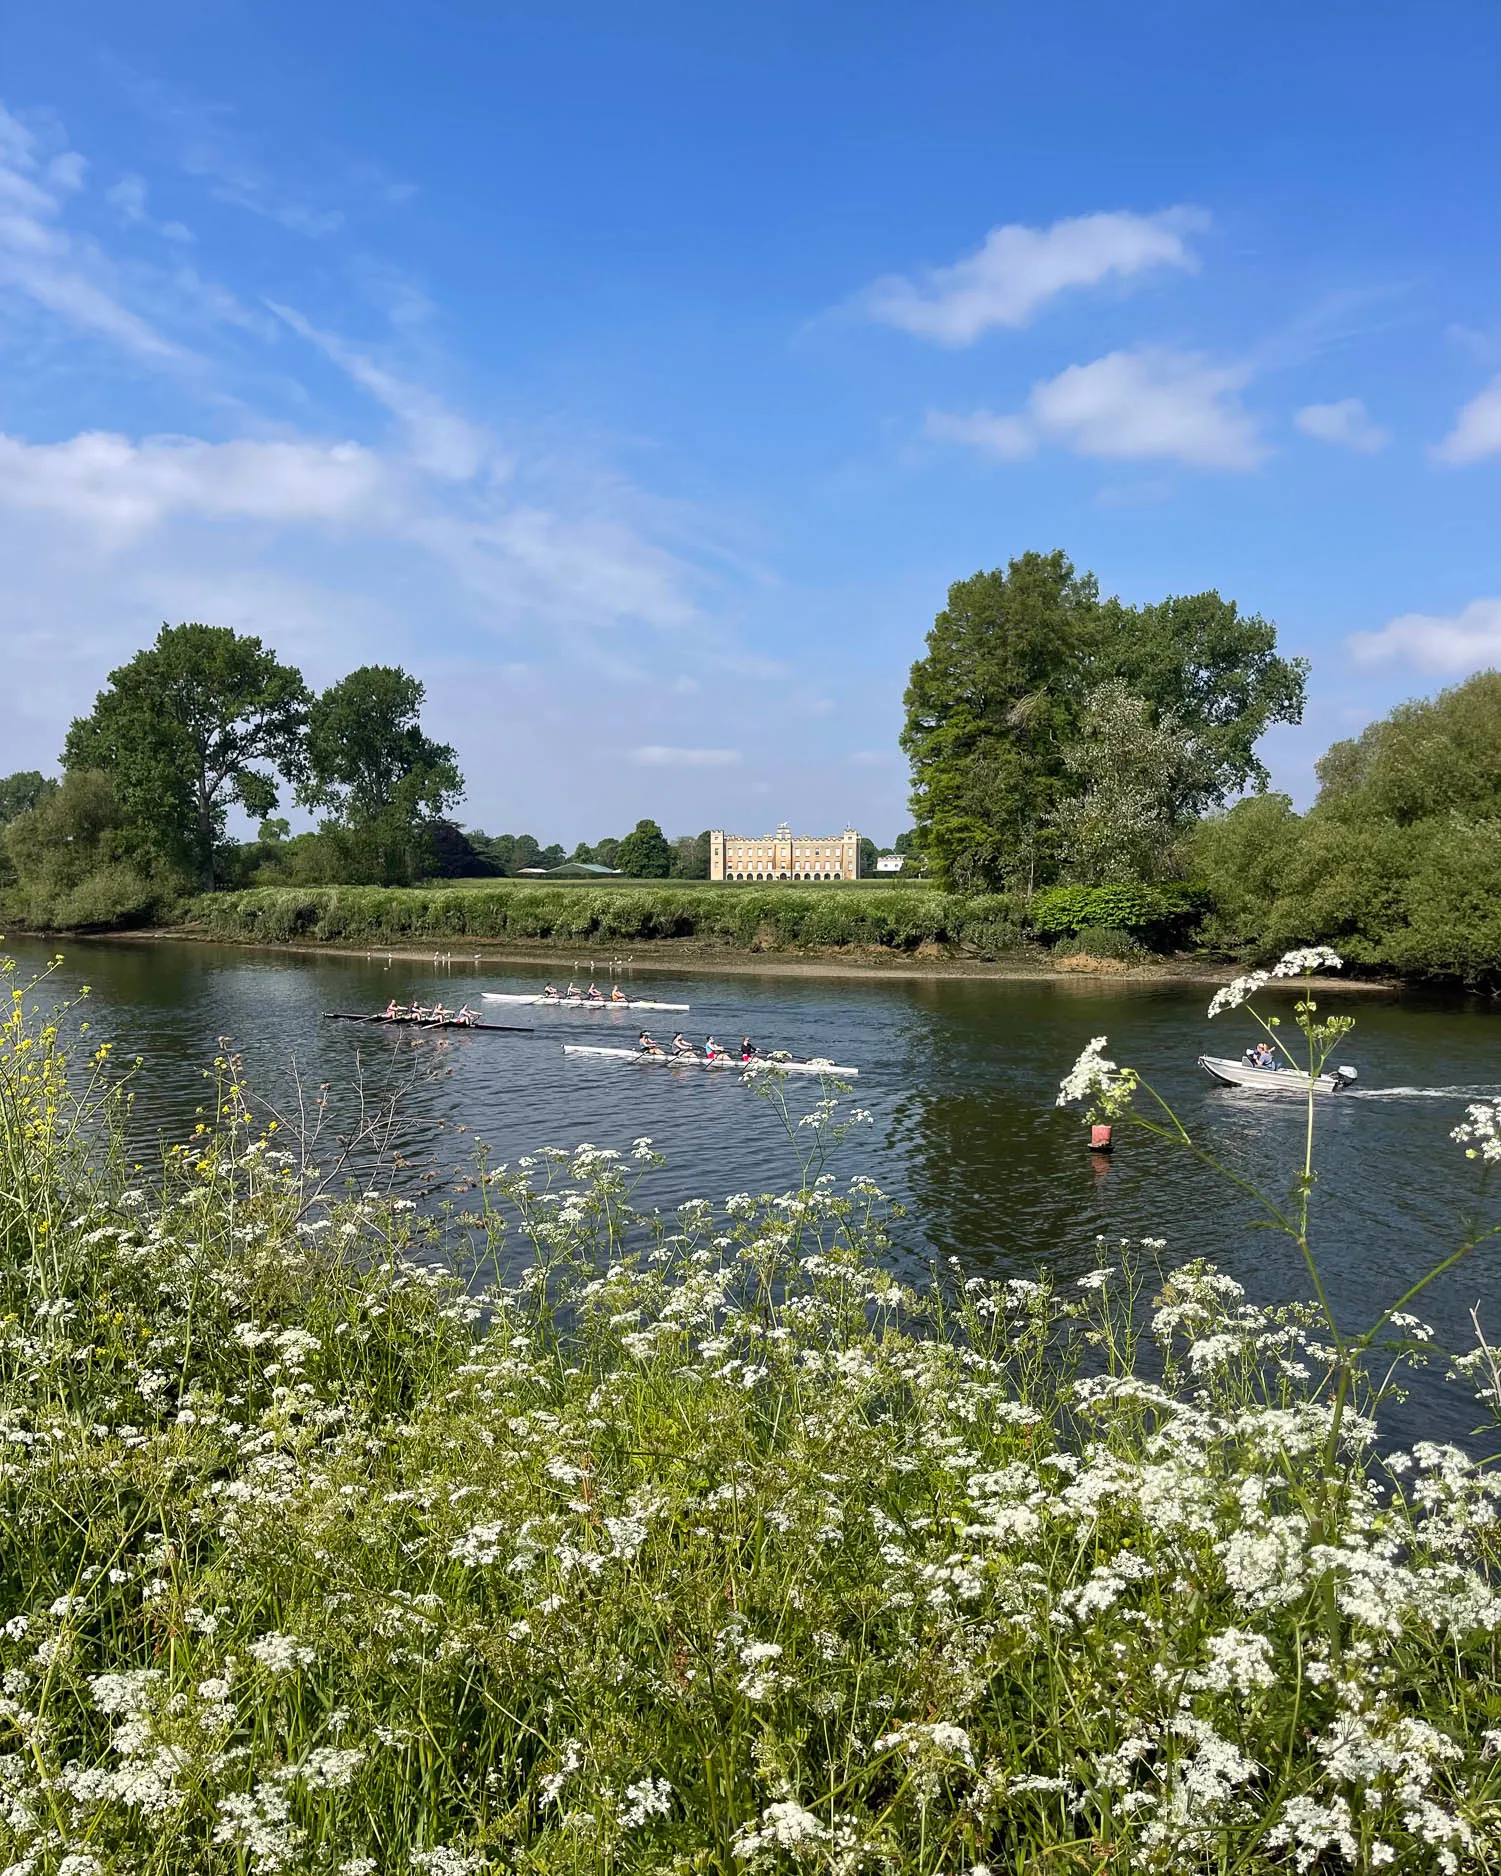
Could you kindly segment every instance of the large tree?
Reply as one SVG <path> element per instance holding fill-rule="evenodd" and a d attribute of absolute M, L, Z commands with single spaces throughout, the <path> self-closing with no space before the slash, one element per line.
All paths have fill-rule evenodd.
<path fill-rule="evenodd" d="M 1062 752 L 1072 723 L 1071 681 L 1099 607 L 1094 576 L 1078 574 L 1063 552 L 1023 554 L 1008 565 L 955 583 L 927 638 L 927 651 L 911 669 L 901 743 L 911 762 L 916 841 L 942 879 L 963 891 L 992 887 L 1018 876 L 1029 882 L 1036 870 L 1045 815 L 1068 785 Z"/>
<path fill-rule="evenodd" d="M 999 569 L 954 584 L 910 676 L 902 744 L 912 764 L 915 841 L 942 880 L 962 890 L 1031 883 L 1057 870 L 1068 802 L 1087 792 L 1088 778 L 1069 752 L 1078 750 L 1088 701 L 1113 685 L 1141 702 L 1156 721 L 1172 722 L 1196 751 L 1184 811 L 1199 811 L 1267 778 L 1254 746 L 1271 723 L 1301 720 L 1307 666 L 1277 655 L 1275 626 L 1210 592 L 1137 608 L 1099 597 L 1097 583 L 1057 553 L 1027 553 Z"/>
<path fill-rule="evenodd" d="M 304 776 L 299 792 L 305 804 L 331 812 L 324 833 L 340 851 L 342 868 L 350 876 L 395 884 L 436 863 L 426 831 L 465 790 L 453 748 L 427 737 L 419 720 L 426 687 L 399 667 L 369 666 L 357 669 L 319 695 L 309 708 Z"/>
<path fill-rule="evenodd" d="M 1079 791 L 1066 796 L 1049 814 L 1058 838 L 1060 864 L 1071 878 L 1085 884 L 1126 883 L 1157 878 L 1172 868 L 1178 839 L 1204 786 L 1205 756 L 1171 710 L 1156 711 L 1118 680 L 1105 683 L 1089 696 L 1082 711 L 1078 739 L 1064 749 L 1064 759 Z"/>
<path fill-rule="evenodd" d="M 672 849 L 657 823 L 649 818 L 638 821 L 633 831 L 619 842 L 612 864 L 623 873 L 634 878 L 666 878 L 671 874 Z"/>
<path fill-rule="evenodd" d="M 67 768 L 106 771 L 139 852 L 180 865 L 208 889 L 216 883 L 216 857 L 230 803 L 239 803 L 254 820 L 269 815 L 278 803 L 276 773 L 293 774 L 299 768 L 308 692 L 298 671 L 283 664 L 255 638 L 198 622 L 164 627 L 153 644 L 111 674 L 91 713 L 71 724 L 62 757 Z"/>

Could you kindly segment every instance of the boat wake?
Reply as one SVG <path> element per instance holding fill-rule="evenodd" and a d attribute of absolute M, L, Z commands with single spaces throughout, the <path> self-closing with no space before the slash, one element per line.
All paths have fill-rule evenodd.
<path fill-rule="evenodd" d="M 1344 1098 L 1350 1100 L 1428 1099 L 1462 1100 L 1473 1099 L 1494 1099 L 1501 1095 L 1501 1083 L 1431 1087 L 1399 1086 L 1385 1088 L 1357 1088 L 1346 1091 Z"/>

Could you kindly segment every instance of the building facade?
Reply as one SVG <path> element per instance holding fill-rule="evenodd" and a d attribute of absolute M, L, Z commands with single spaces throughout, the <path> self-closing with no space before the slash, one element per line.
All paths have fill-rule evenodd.
<path fill-rule="evenodd" d="M 742 837 L 715 830 L 710 833 L 710 879 L 715 880 L 793 880 L 824 881 L 851 880 L 860 877 L 860 836 L 849 827 L 841 835 L 795 836 L 788 823 L 783 822 L 772 836 Z"/>

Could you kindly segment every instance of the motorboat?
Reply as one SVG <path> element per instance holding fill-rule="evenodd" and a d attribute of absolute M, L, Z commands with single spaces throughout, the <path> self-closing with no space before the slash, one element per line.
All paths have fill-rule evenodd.
<path fill-rule="evenodd" d="M 1245 1060 L 1204 1055 L 1198 1058 L 1199 1065 L 1215 1080 L 1222 1085 L 1259 1092 L 1306 1097 L 1311 1088 L 1314 1093 L 1331 1094 L 1347 1089 L 1357 1078 L 1357 1070 L 1344 1066 L 1314 1077 L 1290 1064 L 1281 1064 L 1268 1067 L 1255 1066 Z"/>

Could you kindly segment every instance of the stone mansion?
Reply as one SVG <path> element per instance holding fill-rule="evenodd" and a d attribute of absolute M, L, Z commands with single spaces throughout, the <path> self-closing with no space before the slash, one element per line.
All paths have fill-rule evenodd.
<path fill-rule="evenodd" d="M 786 821 L 771 835 L 756 837 L 731 836 L 719 829 L 710 833 L 710 879 L 715 880 L 799 880 L 822 881 L 851 880 L 860 877 L 860 837 L 856 831 L 847 827 L 840 836 L 794 836 Z"/>

